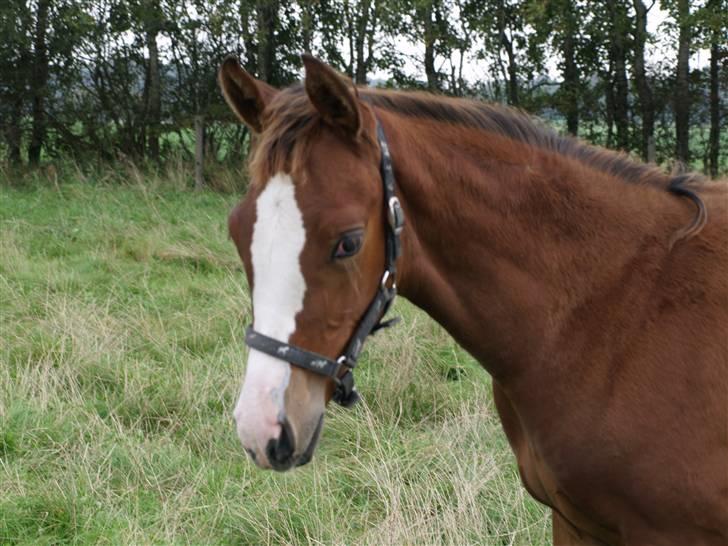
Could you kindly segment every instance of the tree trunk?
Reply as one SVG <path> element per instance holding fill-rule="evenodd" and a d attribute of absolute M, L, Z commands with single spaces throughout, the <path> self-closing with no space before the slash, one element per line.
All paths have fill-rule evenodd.
<path fill-rule="evenodd" d="M 509 104 L 513 106 L 519 106 L 519 95 L 518 88 L 517 67 L 512 40 L 507 38 L 505 31 L 501 32 L 501 40 L 506 52 L 508 59 L 508 96 Z"/>
<path fill-rule="evenodd" d="M 251 29 L 251 19 L 254 12 L 253 7 L 249 2 L 239 2 L 239 15 L 241 27 L 242 39 L 245 52 L 245 56 L 243 64 L 244 68 L 252 74 L 258 74 L 257 52 L 255 43 L 256 39 L 255 33 Z"/>
<path fill-rule="evenodd" d="M 684 163 L 688 163 L 690 158 L 689 149 L 689 118 L 690 114 L 689 77 L 689 53 L 690 45 L 689 0 L 678 0 L 678 12 L 679 40 L 674 103 L 676 139 L 676 159 Z"/>
<path fill-rule="evenodd" d="M 13 164 L 18 165 L 22 162 L 21 153 L 22 129 L 21 125 L 23 102 L 22 96 L 18 94 L 13 102 L 9 121 L 6 127 L 5 136 L 8 149 L 8 159 Z"/>
<path fill-rule="evenodd" d="M 647 16 L 648 10 L 642 0 L 633 0 L 636 14 L 635 23 L 635 38 L 633 72 L 639 101 L 641 122 L 642 122 L 640 148 L 643 159 L 649 162 L 655 162 L 654 135 L 654 107 L 652 91 L 647 78 L 645 66 L 645 45 L 647 37 Z"/>
<path fill-rule="evenodd" d="M 314 20 L 313 17 L 312 0 L 301 0 L 302 20 L 302 43 L 304 52 L 310 54 L 312 49 L 313 31 L 313 24 Z"/>
<path fill-rule="evenodd" d="M 629 149 L 628 86 L 626 71 L 626 58 L 625 35 L 627 31 L 627 15 L 622 4 L 612 0 L 608 2 L 611 19 L 611 36 L 610 53 L 613 63 L 614 109 L 614 121 L 617 133 L 616 147 L 625 150 Z"/>
<path fill-rule="evenodd" d="M 578 134 L 579 121 L 579 71 L 576 60 L 576 25 L 577 25 L 573 2 L 569 1 L 565 15 L 566 19 L 566 25 L 563 43 L 563 52 L 564 62 L 563 77 L 564 79 L 563 86 L 565 97 L 564 107 L 567 124 L 567 129 L 569 133 L 575 136 Z"/>
<path fill-rule="evenodd" d="M 159 26 L 159 22 L 155 16 L 155 20 L 150 23 L 146 32 L 146 41 L 149 54 L 148 69 L 148 81 L 147 112 L 148 142 L 148 153 L 149 157 L 155 160 L 159 160 L 159 138 L 161 118 L 161 90 L 159 60 L 159 54 L 157 42 L 157 35 Z"/>
<path fill-rule="evenodd" d="M 497 19 L 499 35 L 499 41 L 506 53 L 508 59 L 507 74 L 507 87 L 508 103 L 513 106 L 519 106 L 519 101 L 517 67 L 512 40 L 508 36 L 506 32 L 507 26 L 505 4 L 501 1 L 498 4 L 498 19 Z"/>
<path fill-rule="evenodd" d="M 609 148 L 613 147 L 614 141 L 614 130 L 613 132 L 615 113 L 615 98 L 614 87 L 611 75 L 613 71 L 613 64 L 611 61 L 609 65 L 609 70 L 607 74 L 602 73 L 605 87 L 605 103 L 606 109 L 605 114 L 607 129 L 606 141 L 605 145 Z"/>
<path fill-rule="evenodd" d="M 432 19 L 433 15 L 433 2 L 428 0 L 422 12 L 422 17 L 424 25 L 424 36 L 425 52 L 424 63 L 428 89 L 432 91 L 439 89 L 438 75 L 435 66 L 435 53 L 434 49 L 435 41 L 435 30 Z"/>
<path fill-rule="evenodd" d="M 371 0 L 361 0 L 359 3 L 359 9 L 356 33 L 356 65 L 354 81 L 358 84 L 367 84 L 367 63 L 365 57 L 365 45 L 369 24 Z"/>
<path fill-rule="evenodd" d="M 38 0 L 36 27 L 34 41 L 34 53 L 33 68 L 30 81 L 33 100 L 32 109 L 32 125 L 31 138 L 28 149 L 28 158 L 30 163 L 35 165 L 39 163 L 42 149 L 46 135 L 46 122 L 45 103 L 49 70 L 48 52 L 46 38 L 48 23 L 48 14 L 50 6 L 50 0 Z"/>
<path fill-rule="evenodd" d="M 372 7 L 367 32 L 367 54 L 365 64 L 367 71 L 368 72 L 371 67 L 374 57 L 374 49 L 376 45 L 376 30 L 379 22 L 378 17 L 381 12 L 380 0 L 374 0 L 374 3 Z"/>
<path fill-rule="evenodd" d="M 464 46 L 459 47 L 459 58 L 457 78 L 457 96 L 464 96 L 465 82 L 463 78 L 463 71 L 465 54 L 468 49 Z"/>
<path fill-rule="evenodd" d="M 278 12 L 278 0 L 258 0 L 257 7 L 258 35 L 258 75 L 260 79 L 274 85 L 281 83 L 276 81 L 274 68 L 275 58 L 275 31 L 277 26 Z"/>
<path fill-rule="evenodd" d="M 204 185 L 204 171 L 203 173 L 204 163 L 205 135 L 204 117 L 200 115 L 196 115 L 194 118 L 195 140 L 195 189 L 198 191 L 203 189 Z"/>
<path fill-rule="evenodd" d="M 709 146 L 708 161 L 709 173 L 712 178 L 717 178 L 718 174 L 719 153 L 720 141 L 720 104 L 719 81 L 720 37 L 720 33 L 719 29 L 714 29 L 712 33 L 711 44 L 710 71 L 710 123 Z"/>
<path fill-rule="evenodd" d="M 352 7 L 349 1 L 345 0 L 344 3 L 344 15 L 347 29 L 349 53 L 349 62 L 346 68 L 346 72 L 349 77 L 353 79 L 355 74 L 355 42 L 356 44 L 354 25 L 354 16 L 352 12 Z"/>

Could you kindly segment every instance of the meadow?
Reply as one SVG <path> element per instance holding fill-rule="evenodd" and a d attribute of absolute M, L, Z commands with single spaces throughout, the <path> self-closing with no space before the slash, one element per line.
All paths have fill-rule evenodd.
<path fill-rule="evenodd" d="M 396 307 L 404 322 L 371 338 L 356 378 L 364 401 L 351 411 L 330 406 L 318 450 L 310 465 L 284 474 L 259 471 L 246 457 L 236 435 L 231 413 L 242 379 L 246 354 L 242 333 L 249 320 L 250 303 L 242 267 L 226 232 L 226 218 L 240 194 L 189 191 L 183 178 L 147 180 L 136 170 L 115 173 L 115 180 L 80 174 L 25 184 L 0 181 L 0 544 L 343 544 L 425 544 L 540 545 L 549 543 L 550 517 L 520 486 L 516 468 L 493 406 L 488 375 L 433 321 L 402 299 Z"/>

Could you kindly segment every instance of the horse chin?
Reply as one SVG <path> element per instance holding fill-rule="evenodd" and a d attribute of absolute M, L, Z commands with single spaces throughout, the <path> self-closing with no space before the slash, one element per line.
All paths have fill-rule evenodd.
<path fill-rule="evenodd" d="M 301 455 L 298 459 L 295 464 L 296 467 L 304 466 L 310 462 L 318 442 L 323 425 L 324 416 L 322 414 L 312 436 L 309 444 L 305 451 Z"/>

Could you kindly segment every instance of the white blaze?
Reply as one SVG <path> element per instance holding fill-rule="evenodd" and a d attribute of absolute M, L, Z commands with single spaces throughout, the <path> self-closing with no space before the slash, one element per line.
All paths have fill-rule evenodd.
<path fill-rule="evenodd" d="M 286 343 L 295 329 L 295 316 L 302 308 L 306 286 L 301 270 L 299 258 L 305 243 L 305 233 L 302 215 L 296 200 L 293 182 L 289 175 L 280 173 L 272 177 L 258 197 L 256 203 L 256 220 L 253 230 L 251 248 L 254 287 L 252 297 L 254 316 L 254 330 Z M 284 396 L 291 374 L 290 364 L 250 348 L 243 387 L 234 411 L 239 436 L 245 447 L 263 452 L 267 441 L 280 435 L 279 417 L 284 413 Z"/>

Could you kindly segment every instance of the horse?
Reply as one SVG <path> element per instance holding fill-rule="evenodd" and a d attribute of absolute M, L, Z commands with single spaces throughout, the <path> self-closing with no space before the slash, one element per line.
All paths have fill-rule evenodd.
<path fill-rule="evenodd" d="M 259 467 L 286 470 L 310 461 L 323 425 L 324 410 L 331 399 L 348 406 L 356 400 L 352 370 L 365 337 L 376 326 L 397 292 L 440 323 L 491 375 L 496 407 L 526 490 L 552 511 L 553 543 L 560 545 L 727 545 L 728 534 L 728 184 L 686 174 L 665 174 L 658 167 L 557 134 L 522 112 L 476 100 L 354 86 L 348 78 L 314 57 L 304 55 L 304 82 L 280 90 L 254 78 L 230 57 L 220 66 L 219 83 L 229 107 L 255 134 L 248 195 L 229 213 L 229 228 L 252 291 L 253 324 L 246 337 L 250 346 L 242 390 L 233 412 L 243 446 Z"/>

